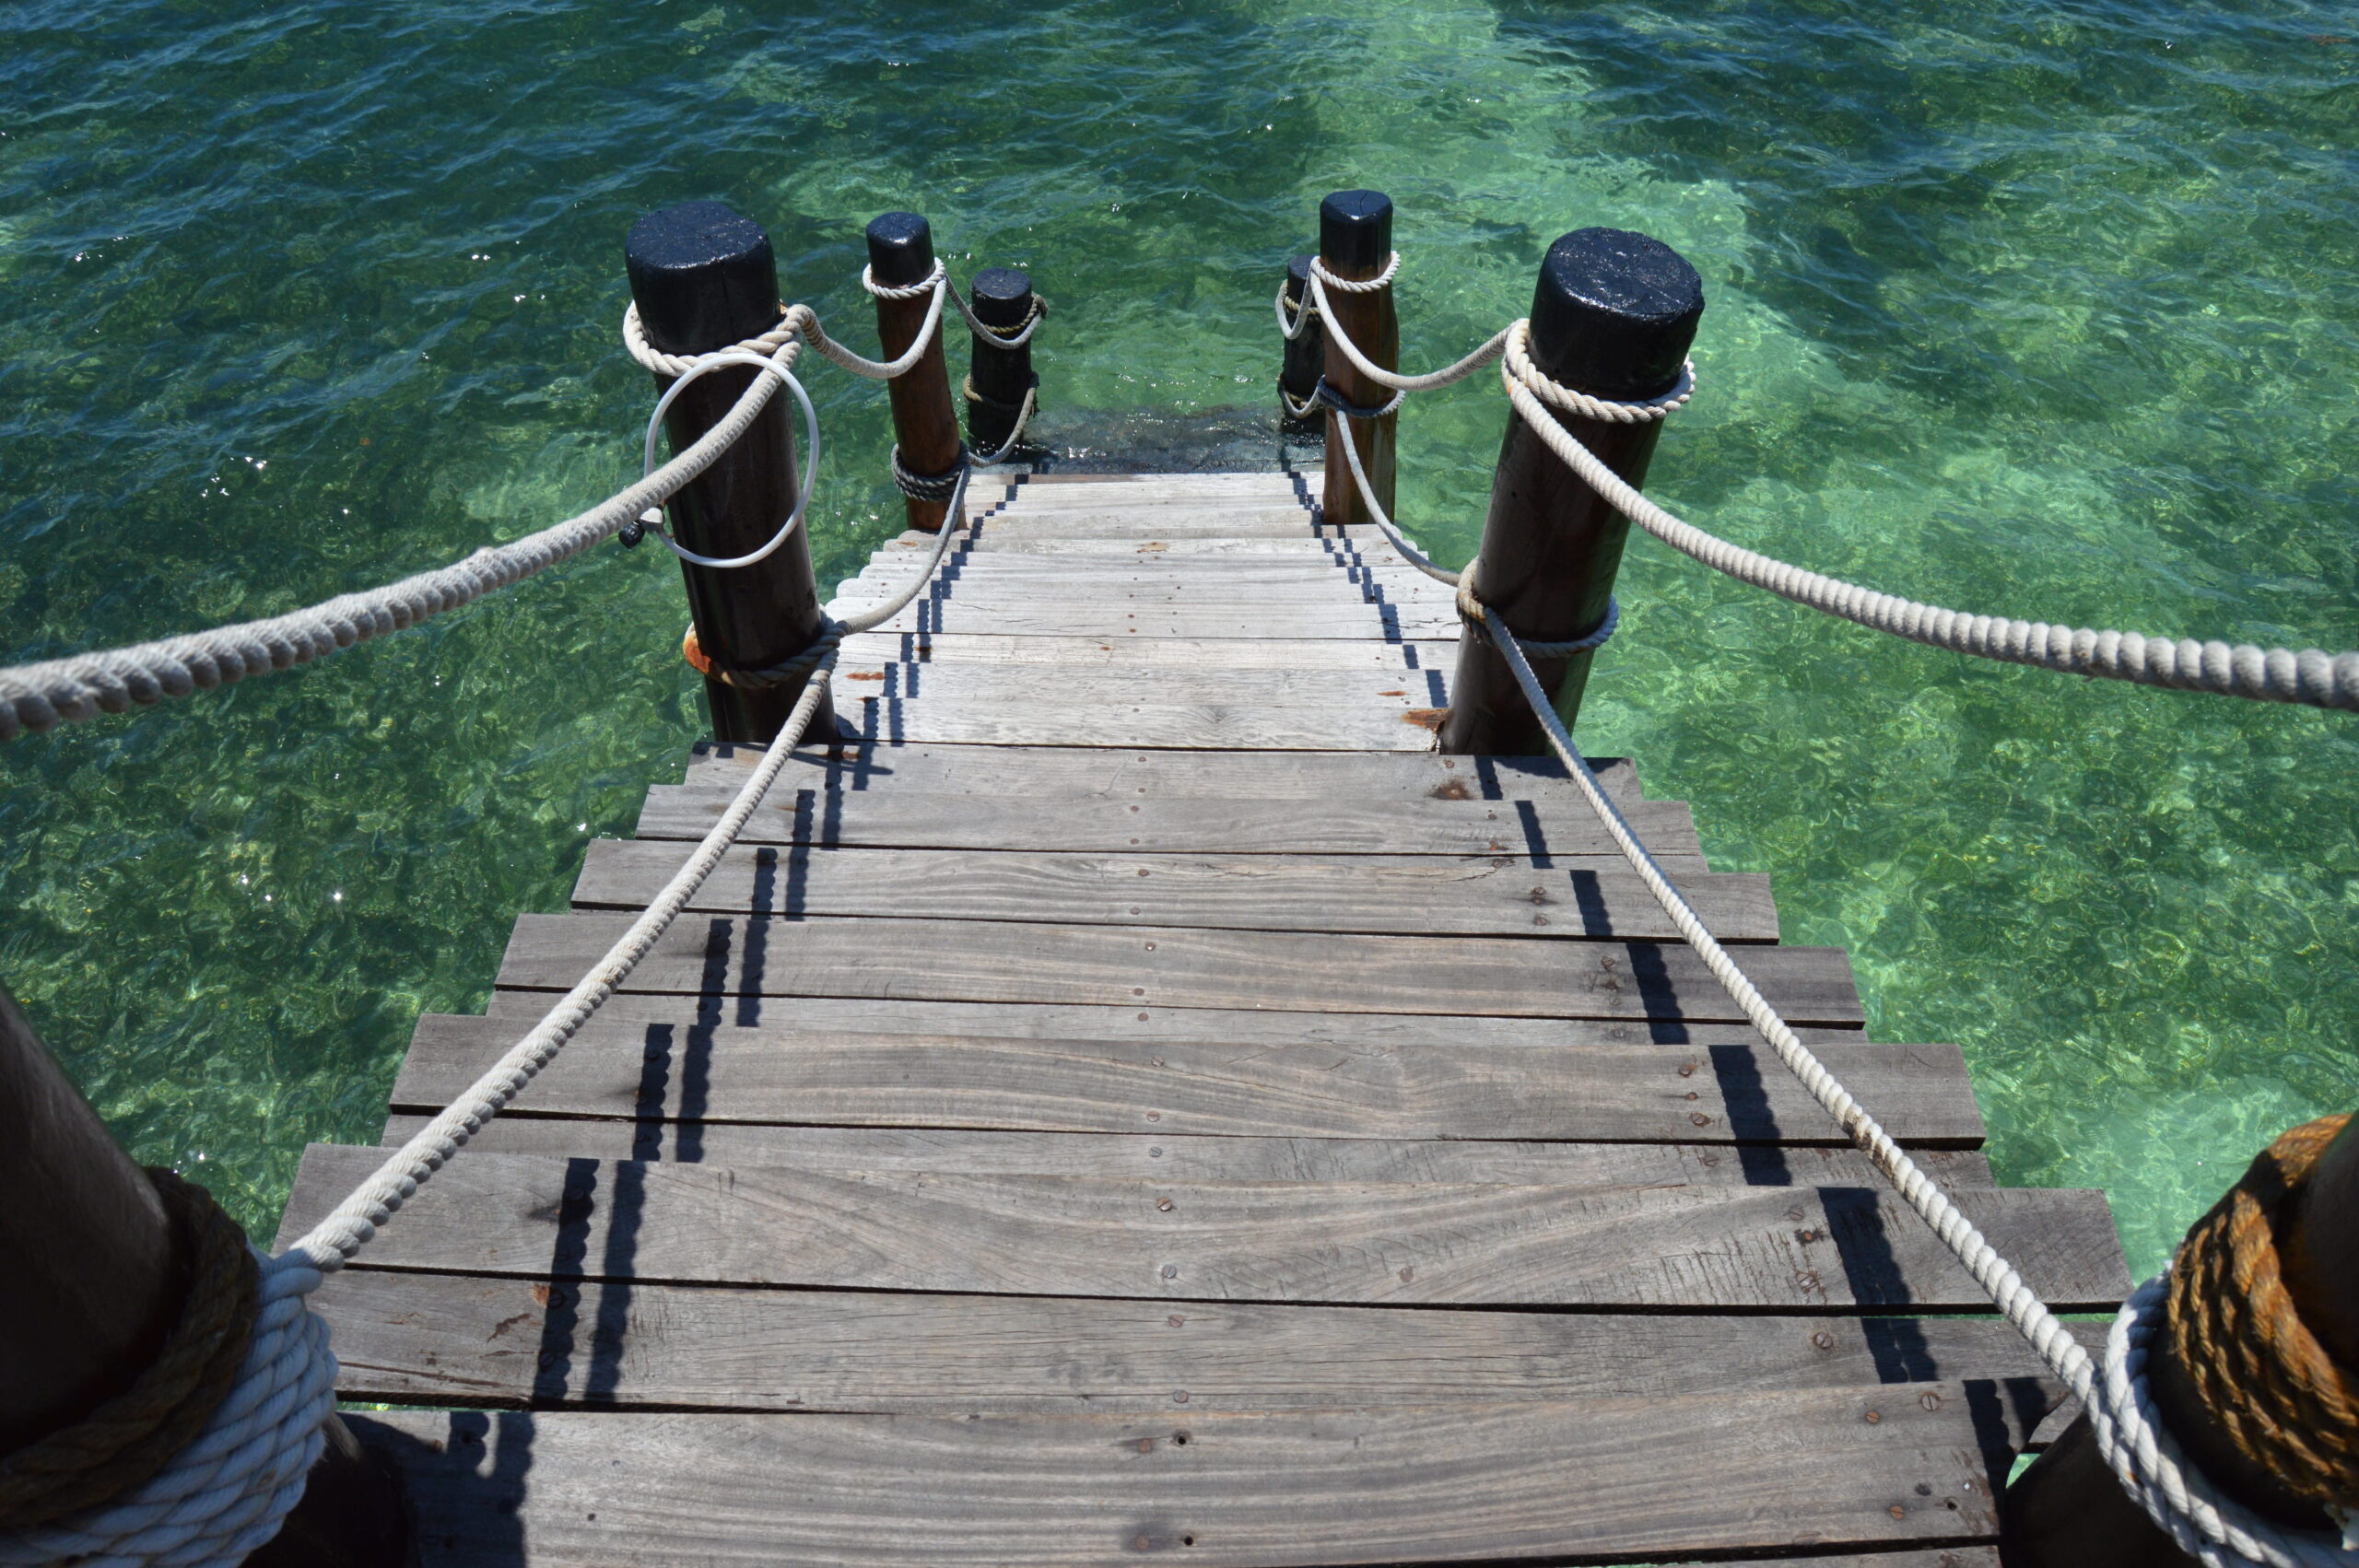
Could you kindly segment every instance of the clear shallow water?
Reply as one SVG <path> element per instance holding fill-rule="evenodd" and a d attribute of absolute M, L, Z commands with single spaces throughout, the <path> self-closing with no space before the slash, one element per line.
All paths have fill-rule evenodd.
<path fill-rule="evenodd" d="M 1050 400 L 1070 426 L 1263 404 L 1276 360 L 1267 296 L 1325 190 L 1368 183 L 1398 203 L 1405 363 L 1438 364 L 1524 308 L 1546 242 L 1590 222 L 1648 229 L 1704 272 L 1703 393 L 1665 439 L 1652 487 L 1700 521 L 1759 548 L 1966 608 L 2264 642 L 2359 647 L 2359 484 L 2348 477 L 2359 340 L 2359 27 L 2326 6 L 1797 1 L 1584 8 L 1518 3 L 846 6 L 791 15 L 705 2 L 379 7 L 315 0 L 257 16 L 194 3 L 0 7 L 0 658 L 11 661 L 285 609 L 527 532 L 604 495 L 629 473 L 648 386 L 616 350 L 622 231 L 649 207 L 714 195 L 769 226 L 790 290 L 864 341 L 859 229 L 878 210 L 923 209 L 954 265 L 1027 264 L 1058 310 L 1038 350 Z M 1641 758 L 1653 793 L 1688 797 L 1719 865 L 1776 873 L 1789 940 L 1849 947 L 1880 1037 L 1964 1042 L 2007 1181 L 2108 1187 L 2136 1269 L 2148 1269 L 2252 1152 L 2286 1124 L 2359 1099 L 2359 757 L 2351 720 L 1981 667 L 1825 622 L 1638 544 L 1625 572 L 1625 628 L 1592 685 L 1584 743 Z M 266 1235 L 305 1140 L 370 1140 L 416 1013 L 480 1007 L 515 912 L 562 907 L 586 837 L 621 832 L 700 728 L 670 560 L 611 548 L 460 615 L 301 672 L 0 750 L 0 970 L 140 1157 L 191 1167 Z M 1504 408 L 1480 380 L 1403 415 L 1403 514 L 1453 563 L 1472 552 Z M 891 531 L 881 395 L 824 372 L 816 384 L 830 441 L 813 532 L 830 581 Z"/>

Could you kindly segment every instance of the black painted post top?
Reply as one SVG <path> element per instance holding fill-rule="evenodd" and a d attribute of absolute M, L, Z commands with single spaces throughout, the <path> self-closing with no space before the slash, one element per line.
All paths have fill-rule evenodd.
<path fill-rule="evenodd" d="M 1567 234 L 1553 243 L 1542 265 L 1531 316 L 1532 359 L 1543 375 L 1587 395 L 1621 402 L 1658 397 L 1676 384 L 1705 305 L 1701 277 L 1675 250 L 1644 234 L 1594 227 Z"/>
<path fill-rule="evenodd" d="M 1320 211 L 1320 254 L 1334 267 L 1373 274 L 1382 269 L 1391 251 L 1392 204 L 1388 196 L 1375 191 L 1353 190 L 1332 193 L 1321 201 Z"/>
<path fill-rule="evenodd" d="M 660 351 L 675 355 L 709 354 L 766 332 L 776 322 L 780 295 L 772 244 L 761 226 L 718 201 L 688 203 L 647 215 L 632 225 L 626 241 L 626 263 L 632 296 L 650 342 Z"/>
<path fill-rule="evenodd" d="M 1011 329 L 1021 326 L 1031 311 L 1032 287 L 1027 273 L 1016 268 L 989 268 L 977 273 L 970 283 L 969 300 L 978 319 L 993 327 Z"/>
<path fill-rule="evenodd" d="M 1285 283 L 1285 293 L 1288 300 L 1298 303 L 1305 298 L 1308 291 L 1310 263 L 1315 259 L 1312 255 L 1306 253 L 1294 256 L 1288 262 Z"/>
<path fill-rule="evenodd" d="M 906 212 L 889 212 L 872 220 L 865 231 L 871 275 L 876 285 L 888 287 L 907 287 L 921 282 L 933 270 L 934 260 L 929 222 L 923 216 Z"/>

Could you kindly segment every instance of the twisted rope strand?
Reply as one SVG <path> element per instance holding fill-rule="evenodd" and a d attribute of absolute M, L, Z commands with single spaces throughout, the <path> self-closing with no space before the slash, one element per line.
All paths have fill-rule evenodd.
<path fill-rule="evenodd" d="M 1612 506 L 1662 542 L 1719 571 L 1813 609 L 1875 630 L 1963 654 L 2105 679 L 2342 710 L 2359 710 L 2359 650 L 2341 653 L 2157 637 L 1966 614 L 1887 594 L 1746 550 L 1672 516 L 1614 475 L 1543 410 L 1543 405 L 1591 419 L 1625 423 L 1661 419 L 1689 402 L 1696 384 L 1691 361 L 1672 391 L 1656 399 L 1628 404 L 1590 397 L 1545 377 L 1531 360 L 1529 319 L 1513 322 L 1461 361 L 1426 376 L 1403 376 L 1374 365 L 1330 317 L 1326 329 L 1356 369 L 1379 384 L 1403 393 L 1449 385 L 1496 356 L 1500 358 L 1502 381 L 1519 415 Z M 1326 288 L 1364 293 L 1387 286 L 1399 268 L 1397 252 L 1376 280 L 1341 280 L 1314 260 L 1311 271 L 1312 301 L 1324 308 Z"/>
<path fill-rule="evenodd" d="M 1285 283 L 1283 279 L 1278 287 L 1275 301 L 1276 317 L 1280 333 L 1285 341 L 1293 342 L 1298 338 L 1309 321 L 1318 317 L 1320 313 L 1315 301 L 1308 297 L 1299 305 L 1288 299 Z"/>
<path fill-rule="evenodd" d="M 1428 578 L 1449 585 L 1459 585 L 1462 574 L 1441 568 L 1407 539 L 1376 498 L 1349 428 L 1339 430 L 1336 437 L 1347 460 L 1347 465 L 1364 508 L 1369 518 L 1405 561 Z M 1330 391 L 1322 379 L 1318 392 L 1326 395 Z M 1314 396 L 1314 402 L 1325 401 L 1333 405 L 1329 397 Z"/>
<path fill-rule="evenodd" d="M 706 471 L 747 428 L 776 390 L 777 379 L 761 375 L 704 436 L 660 469 L 585 512 L 508 544 L 482 549 L 459 562 L 371 590 L 345 594 L 288 614 L 140 644 L 0 670 L 0 741 L 205 689 L 314 660 L 459 608 L 570 558 L 605 539 Z"/>
<path fill-rule="evenodd" d="M 1344 280 L 1326 269 L 1318 258 L 1311 260 L 1309 278 L 1310 299 L 1328 324 L 1328 336 L 1360 373 L 1380 385 L 1396 392 L 1411 392 L 1439 389 L 1466 379 L 1502 352 L 1509 329 L 1504 329 L 1458 361 L 1439 370 L 1421 375 L 1405 375 L 1378 366 L 1368 359 L 1335 320 L 1325 292 L 1330 287 L 1346 293 L 1372 293 L 1388 287 L 1402 264 L 1398 252 L 1391 252 L 1386 267 L 1377 279 Z"/>
<path fill-rule="evenodd" d="M 2090 1357 L 2014 1269 L 1813 1054 L 1707 929 L 1602 788 L 1556 714 L 1514 634 L 1485 615 L 1485 628 L 1503 655 L 1555 751 L 1629 863 L 1696 954 L 1786 1066 L 1865 1153 L 2089 1412 L 2101 1449 L 2142 1512 L 2208 1568 L 2353 1568 L 2359 1553 L 2315 1532 L 2285 1530 L 2220 1493 L 2187 1462 L 2160 1423 L 2143 1380 L 2144 1348 L 2160 1316 L 2165 1276 L 2142 1285 L 2117 1319 L 2101 1382 Z"/>
<path fill-rule="evenodd" d="M 825 697 L 842 637 L 884 623 L 911 602 L 938 570 L 954 534 L 962 530 L 968 467 L 962 461 L 944 528 L 924 565 L 890 602 L 841 622 L 829 621 L 813 646 L 789 663 L 810 665 L 811 677 L 763 760 L 692 855 L 586 976 L 487 1071 L 285 1253 L 258 1260 L 260 1310 L 236 1382 L 190 1444 L 154 1476 L 111 1502 L 29 1528 L 0 1533 L 0 1568 L 43 1568 L 71 1558 L 86 1568 L 232 1568 L 276 1534 L 299 1496 L 324 1443 L 323 1422 L 334 1409 L 337 1369 L 325 1320 L 310 1310 L 304 1299 L 352 1258 L 431 1177 L 547 1065 L 655 946 L 742 831 L 793 755 Z M 766 398 L 774 378 L 758 377 L 726 419 L 657 476 L 674 475 L 696 453 L 725 450 Z M 661 488 L 642 483 L 600 509 L 615 528 L 634 512 L 623 509 Z"/>
<path fill-rule="evenodd" d="M 1714 569 L 1823 613 L 1913 641 L 1991 660 L 2151 685 L 2347 710 L 2359 710 L 2359 651 L 2336 654 L 2152 637 L 1969 614 L 1887 594 L 1786 563 L 1731 544 L 1670 514 L 1621 479 L 1552 416 L 1521 378 L 1530 366 L 1517 367 L 1513 343 L 1501 377 L 1517 413 L 1554 452 L 1611 505 L 1661 542 Z"/>
<path fill-rule="evenodd" d="M 1049 301 L 1036 294 L 1032 295 L 1026 318 L 1017 329 L 1004 329 L 981 321 L 945 270 L 943 279 L 950 298 L 975 335 L 999 348 L 1012 351 L 1029 343 L 1039 325 L 1049 315 Z"/>

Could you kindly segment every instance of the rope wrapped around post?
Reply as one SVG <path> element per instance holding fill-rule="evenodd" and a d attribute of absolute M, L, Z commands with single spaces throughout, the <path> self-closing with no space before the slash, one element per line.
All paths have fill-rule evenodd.
<path fill-rule="evenodd" d="M 2101 1368 L 1996 1249 L 1802 1041 L 1703 923 L 1597 780 L 1530 661 L 1601 645 L 1619 621 L 1614 603 L 1595 632 L 1568 643 L 1526 644 L 1478 598 L 1473 567 L 1459 578 L 1458 613 L 1500 652 L 1547 742 L 1631 868 L 1717 980 L 1778 1057 L 1946 1246 L 2088 1412 L 2107 1464 L 2140 1511 L 2206 1568 L 2359 1568 L 2359 1487 L 2351 1460 L 2359 1453 L 2359 1388 L 2345 1368 L 2322 1363 L 2271 1294 L 2258 1245 L 2289 1180 L 2277 1173 L 2248 1177 L 2193 1234 L 2172 1270 L 2142 1285 L 2116 1317 Z M 1858 605 L 1883 597 L 1740 550 L 1672 517 L 1613 473 L 1545 411 L 1553 406 L 1615 423 L 1661 420 L 1693 396 L 1692 364 L 1661 397 L 1617 405 L 1555 384 L 1531 364 L 1528 320 L 1500 333 L 1501 377 L 1519 416 L 1601 497 L 1658 537 L 1714 568 L 1880 629 L 1895 630 Z M 2327 1507 L 2341 1536 L 2283 1527 L 2225 1494 L 2189 1462 L 2160 1422 L 2144 1377 L 2146 1351 L 2173 1300 L 2186 1305 L 2170 1324 L 2182 1347 L 2202 1340 L 2214 1398 L 2225 1407 L 2259 1398 L 2241 1441 Z M 2245 681 L 2201 685 L 2195 689 L 2359 708 L 2359 654 L 2293 656 L 2281 649 L 2224 661 Z M 2262 1161 L 2297 1173 L 2323 1126 L 2298 1130 Z M 2139 665 L 2135 649 L 2094 673 L 2169 685 L 2172 664 Z M 2240 1292 L 2257 1306 L 2251 1319 L 2221 1300 Z M 1952 614 L 1916 604 L 1914 625 Z M 2074 633 L 2072 640 L 2114 638 L 2122 634 Z M 1349 356 L 1349 342 L 1331 328 L 1330 336 Z"/>
<path fill-rule="evenodd" d="M 492 1067 L 284 1254 L 263 1259 L 200 1190 L 158 1176 L 169 1203 L 205 1220 L 201 1274 L 165 1351 L 134 1389 L 82 1422 L 10 1457 L 0 1469 L 0 1568 L 34 1568 L 76 1558 L 91 1568 L 232 1568 L 281 1528 L 323 1445 L 337 1371 L 325 1324 L 304 1299 L 362 1248 L 418 1188 L 546 1066 L 651 950 L 738 837 L 828 699 L 828 679 L 844 637 L 888 622 L 932 580 L 961 527 L 969 465 L 962 450 L 957 466 L 939 477 L 947 520 L 923 566 L 891 600 L 841 621 L 827 619 L 817 639 L 780 664 L 748 671 L 716 666 L 695 647 L 693 627 L 684 652 L 725 684 L 757 690 L 803 681 L 799 697 L 759 766 L 694 852 L 599 963 Z M 782 378 L 757 375 L 725 419 L 669 464 L 589 513 L 516 545 L 558 560 L 613 532 L 695 475 L 748 426 Z M 798 335 L 816 326 L 798 306 L 781 313 L 787 333 L 722 352 L 791 363 Z M 938 322 L 946 280 L 936 271 L 927 332 Z M 626 343 L 665 364 L 635 331 L 627 317 Z M 676 363 L 674 374 L 695 375 L 702 356 Z"/>
<path fill-rule="evenodd" d="M 1856 625 L 1958 653 L 2100 678 L 2260 700 L 2359 712 L 2359 649 L 2338 653 L 2163 637 L 1968 614 L 1887 594 L 1744 549 L 1680 519 L 1618 479 L 1544 415 L 1552 407 L 1595 419 L 1660 418 L 1685 404 L 1695 390 L 1692 364 L 1674 391 L 1648 403 L 1622 404 L 1589 398 L 1545 377 L 1530 361 L 1528 317 L 1510 323 L 1462 358 L 1438 371 L 1410 377 L 1377 365 L 1331 318 L 1325 322 L 1328 339 L 1358 375 L 1402 393 L 1452 385 L 1494 358 L 1500 361 L 1503 386 L 1518 414 L 1567 465 L 1614 508 L 1655 538 L 1716 570 Z M 1341 280 L 1315 266 L 1311 275 L 1312 300 L 1323 308 L 1329 289 L 1348 293 L 1390 281 L 1398 270 L 1397 252 L 1376 280 Z M 1361 475 L 1360 498 L 1365 505 L 1370 489 Z"/>

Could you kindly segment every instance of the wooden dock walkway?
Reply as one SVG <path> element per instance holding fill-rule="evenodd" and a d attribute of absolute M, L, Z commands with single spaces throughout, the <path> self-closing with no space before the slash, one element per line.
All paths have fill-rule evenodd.
<path fill-rule="evenodd" d="M 846 648 L 834 689 L 850 743 L 801 755 L 681 920 L 557 1062 L 313 1301 L 333 1322 L 346 1398 L 428 1408 L 352 1418 L 409 1472 L 427 1564 L 1109 1564 L 1160 1555 L 1201 1564 L 1810 1562 L 1832 1568 L 1992 1568 L 1996 1487 L 2057 1397 L 2035 1355 L 1782 1068 L 1672 930 L 1553 762 L 1433 754 L 1459 625 L 1448 591 L 1317 519 L 1297 478 L 1242 475 L 1033 478 L 994 487 L 928 596 Z M 1767 877 L 1712 872 L 1684 805 L 1647 798 L 1630 764 L 1599 771 L 1709 923 L 1805 1038 L 2058 1308 L 2110 1309 L 2130 1285 L 2102 1195 L 1992 1187 L 1971 1085 L 1954 1046 L 1872 1043 L 1845 954 L 1784 944 Z M 703 746 L 680 784 L 650 790 L 634 840 L 592 844 L 569 913 L 519 919 L 487 1017 L 423 1018 L 392 1094 L 387 1141 L 405 1139 L 579 977 L 712 824 L 750 765 L 744 748 Z M 280 1236 L 298 1236 L 383 1153 L 318 1145 L 307 1152 Z M 928 543 L 905 537 L 842 589 L 838 614 L 886 598 Z"/>

